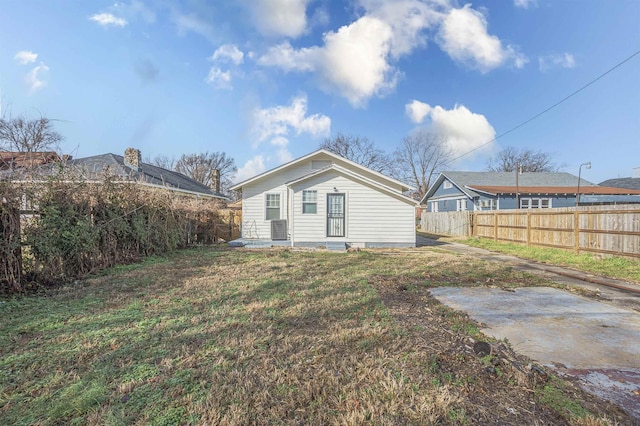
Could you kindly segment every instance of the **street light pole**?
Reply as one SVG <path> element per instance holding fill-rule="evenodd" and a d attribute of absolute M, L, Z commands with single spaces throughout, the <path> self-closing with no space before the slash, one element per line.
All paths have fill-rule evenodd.
<path fill-rule="evenodd" d="M 591 163 L 590 161 L 585 163 L 580 164 L 579 169 L 578 182 L 577 186 L 576 201 L 576 207 L 580 206 L 579 205 L 580 199 L 580 189 L 581 173 L 581 169 L 584 165 L 586 169 L 590 169 L 591 167 Z"/>

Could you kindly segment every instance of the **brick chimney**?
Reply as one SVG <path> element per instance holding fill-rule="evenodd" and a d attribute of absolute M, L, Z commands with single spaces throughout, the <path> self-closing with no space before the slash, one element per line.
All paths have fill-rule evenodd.
<path fill-rule="evenodd" d="M 218 169 L 213 169 L 211 173 L 211 179 L 210 188 L 214 191 L 218 193 L 220 192 L 220 170 Z"/>
<path fill-rule="evenodd" d="M 140 171 L 141 159 L 141 151 L 133 148 L 126 148 L 124 156 L 124 163 L 132 169 L 136 171 Z"/>

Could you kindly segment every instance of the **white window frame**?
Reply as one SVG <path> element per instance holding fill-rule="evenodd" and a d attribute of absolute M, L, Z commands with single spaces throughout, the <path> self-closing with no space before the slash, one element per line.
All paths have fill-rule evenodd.
<path fill-rule="evenodd" d="M 456 207 L 456 211 L 465 211 L 467 210 L 466 205 L 466 199 L 458 199 L 457 202 Z"/>
<path fill-rule="evenodd" d="M 498 210 L 497 209 L 497 200 L 495 199 L 479 199 L 477 203 L 477 210 L 484 211 Z"/>
<path fill-rule="evenodd" d="M 552 199 L 548 197 L 525 197 L 520 199 L 520 209 L 541 209 L 552 208 Z M 546 202 L 548 206 L 542 206 Z"/>
<path fill-rule="evenodd" d="M 265 220 L 269 221 L 272 220 L 278 220 L 282 217 L 282 213 L 281 204 L 282 197 L 280 193 L 265 193 Z M 275 210 L 276 208 L 278 209 L 278 218 L 269 218 L 269 209 Z M 277 207 L 273 201 L 277 200 Z M 270 202 L 274 205 L 269 206 Z M 275 197 L 275 199 L 270 199 L 271 197 Z"/>
<path fill-rule="evenodd" d="M 431 201 L 431 212 L 438 212 L 438 201 Z"/>
<path fill-rule="evenodd" d="M 302 190 L 302 214 L 318 214 L 318 190 Z M 305 212 L 305 205 L 311 206 L 311 205 L 315 206 L 315 211 L 311 212 Z M 305 196 L 312 196 L 310 199 Z"/>

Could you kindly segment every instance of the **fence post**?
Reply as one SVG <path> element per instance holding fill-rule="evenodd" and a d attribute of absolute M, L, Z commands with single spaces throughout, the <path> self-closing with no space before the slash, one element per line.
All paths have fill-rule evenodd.
<path fill-rule="evenodd" d="M 528 247 L 530 246 L 531 234 L 531 212 L 527 210 L 526 216 L 527 214 L 526 225 L 526 246 Z"/>
<path fill-rule="evenodd" d="M 494 241 L 498 241 L 498 218 L 497 211 L 498 210 L 494 211 Z"/>
<path fill-rule="evenodd" d="M 579 254 L 579 231 L 580 233 L 579 224 L 579 213 L 576 209 L 576 211 L 574 211 L 574 250 L 575 254 Z"/>

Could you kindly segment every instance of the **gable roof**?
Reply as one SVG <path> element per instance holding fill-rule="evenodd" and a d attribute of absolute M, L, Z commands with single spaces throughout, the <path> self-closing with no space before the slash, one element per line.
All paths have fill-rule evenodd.
<path fill-rule="evenodd" d="M 640 178 L 629 177 L 631 178 L 619 178 L 609 179 L 602 182 L 598 185 L 604 186 L 631 189 L 640 190 Z"/>
<path fill-rule="evenodd" d="M 340 162 L 343 162 L 363 171 L 373 174 L 381 180 L 391 184 L 400 186 L 403 191 L 415 189 L 405 183 L 368 168 L 334 153 L 324 149 L 319 149 L 304 156 L 298 158 L 245 180 L 235 184 L 229 189 L 234 190 L 239 190 L 244 186 L 271 175 L 287 168 L 294 166 L 303 162 L 322 155 L 326 155 Z"/>
<path fill-rule="evenodd" d="M 339 165 L 332 164 L 332 165 L 314 171 L 306 175 L 285 183 L 288 186 L 294 185 L 312 178 L 326 173 L 330 171 L 333 171 L 348 177 L 363 184 L 371 186 L 378 190 L 394 197 L 411 205 L 416 205 L 417 201 L 398 192 L 376 181 L 367 178 Z"/>
<path fill-rule="evenodd" d="M 448 180 L 462 192 L 470 198 L 478 197 L 480 194 L 472 189 L 475 187 L 487 186 L 492 187 L 515 187 L 515 183 L 516 177 L 514 172 L 469 172 L 447 171 L 441 173 L 422 199 L 421 203 L 432 197 L 435 192 L 446 178 Z M 578 177 L 566 172 L 526 172 L 518 175 L 518 186 L 520 192 L 520 187 L 543 187 L 548 188 L 555 187 L 572 187 L 576 188 L 578 183 Z M 581 192 L 588 187 L 594 186 L 594 184 L 584 179 L 580 179 Z"/>
<path fill-rule="evenodd" d="M 102 180 L 107 174 L 128 182 L 134 182 L 148 186 L 165 188 L 192 195 L 223 199 L 229 199 L 225 195 L 214 191 L 209 187 L 180 173 L 149 164 L 141 162 L 136 170 L 125 163 L 123 156 L 109 153 L 94 156 L 69 160 L 63 163 L 59 163 L 63 168 L 79 175 L 80 179 L 92 181 Z M 38 168 L 38 173 L 43 176 L 52 176 L 58 173 L 60 169 L 59 164 L 48 164 Z"/>

